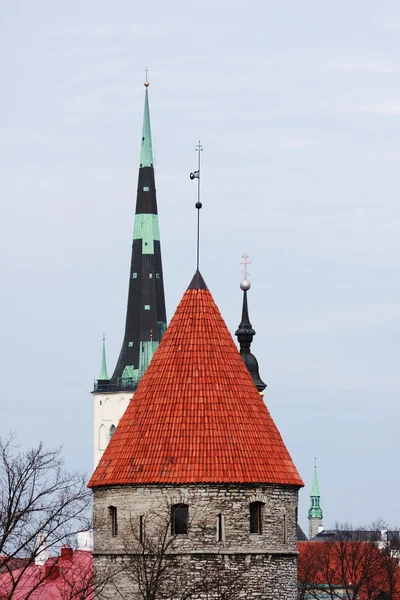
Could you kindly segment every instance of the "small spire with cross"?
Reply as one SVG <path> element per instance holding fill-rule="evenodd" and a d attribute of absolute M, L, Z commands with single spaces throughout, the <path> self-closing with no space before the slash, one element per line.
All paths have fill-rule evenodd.
<path fill-rule="evenodd" d="M 147 88 L 149 85 L 148 76 L 148 72 L 149 70 L 147 66 L 146 65 L 145 72 L 145 79 L 144 86 Z"/>

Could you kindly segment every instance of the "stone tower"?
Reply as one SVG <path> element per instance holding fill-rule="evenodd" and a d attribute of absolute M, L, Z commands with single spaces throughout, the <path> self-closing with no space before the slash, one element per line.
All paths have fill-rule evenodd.
<path fill-rule="evenodd" d="M 148 93 L 149 82 L 145 81 L 145 100 L 140 159 L 132 248 L 125 330 L 120 354 L 112 378 L 108 378 L 105 362 L 104 339 L 101 371 L 93 392 L 94 408 L 94 465 L 96 466 L 128 405 L 157 348 L 166 328 L 166 314 L 155 182 L 153 160 Z"/>
<path fill-rule="evenodd" d="M 310 508 L 308 512 L 309 526 L 309 538 L 310 540 L 317 535 L 322 525 L 323 514 L 320 505 L 320 495 L 318 483 L 316 465 L 314 467 L 314 471 L 312 487 L 310 498 Z"/>
<path fill-rule="evenodd" d="M 139 598 L 139 587 L 154 582 L 167 597 L 182 597 L 183 592 L 193 600 L 210 598 L 239 586 L 242 598 L 268 600 L 295 600 L 297 591 L 297 513 L 298 491 L 303 484 L 279 433 L 199 271 L 196 271 L 152 360 L 136 391 L 134 400 L 127 408 L 89 483 L 94 493 L 94 569 L 99 580 L 105 574 L 116 573 L 113 583 L 105 586 L 101 598 L 114 599 L 116 587 L 123 598 Z"/>

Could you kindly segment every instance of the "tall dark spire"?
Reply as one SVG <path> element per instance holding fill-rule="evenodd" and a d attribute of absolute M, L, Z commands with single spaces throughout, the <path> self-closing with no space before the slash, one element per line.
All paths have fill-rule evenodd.
<path fill-rule="evenodd" d="M 109 382 L 109 389 L 117 389 L 134 390 L 145 372 L 166 329 L 166 315 L 158 217 L 154 171 L 148 95 L 148 83 L 147 78 L 144 84 L 146 88 L 139 172 L 132 249 L 125 331 L 122 346 L 115 370 Z"/>
<path fill-rule="evenodd" d="M 251 375 L 254 383 L 260 393 L 267 387 L 260 377 L 258 362 L 254 355 L 251 352 L 251 344 L 256 333 L 252 326 L 249 318 L 247 297 L 247 293 L 251 285 L 247 277 L 247 269 L 245 272 L 245 279 L 241 282 L 240 286 L 243 291 L 242 320 L 235 334 L 237 336 L 240 346 L 240 352 L 242 359 Z"/>

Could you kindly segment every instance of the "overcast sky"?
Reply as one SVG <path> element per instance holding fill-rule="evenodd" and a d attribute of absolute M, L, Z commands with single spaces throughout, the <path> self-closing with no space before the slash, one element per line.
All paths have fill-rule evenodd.
<path fill-rule="evenodd" d="M 0 23 L 0 163 L 1 219 L 0 224 L 2 413 L 0 434 L 14 428 L 24 446 L 42 440 L 51 447 L 62 442 L 68 466 L 91 473 L 92 461 L 92 386 L 100 365 L 102 333 L 106 333 L 109 372 L 114 368 L 123 337 L 144 97 L 144 67 L 149 66 L 151 120 L 156 153 L 156 177 L 168 318 L 172 315 L 195 270 L 195 185 L 188 176 L 196 167 L 195 145 L 200 138 L 204 146 L 201 270 L 232 333 L 241 319 L 240 262 L 243 252 L 251 254 L 250 316 L 257 333 L 253 348 L 268 386 L 265 399 L 307 487 L 301 492 L 300 523 L 306 528 L 314 455 L 317 459 L 325 527 L 344 521 L 367 524 L 381 516 L 391 525 L 400 525 L 399 431 L 400 287 L 399 278 L 400 224 L 399 191 L 400 143 L 400 5 L 398 1 L 211 1 L 68 0 L 2 1 Z"/>

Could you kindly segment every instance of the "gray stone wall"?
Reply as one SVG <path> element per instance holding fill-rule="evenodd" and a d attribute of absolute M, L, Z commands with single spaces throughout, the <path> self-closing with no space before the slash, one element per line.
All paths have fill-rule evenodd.
<path fill-rule="evenodd" d="M 322 524 L 322 519 L 321 519 L 313 517 L 309 519 L 309 538 L 310 540 L 318 534 L 319 530 L 319 528 Z"/>
<path fill-rule="evenodd" d="M 121 568 L 117 580 L 118 590 L 127 598 L 139 598 L 134 581 L 123 566 L 131 554 L 137 552 L 140 517 L 144 519 L 146 538 L 155 539 L 160 536 L 160 530 L 167 531 L 168 551 L 179 563 L 189 580 L 204 579 L 210 574 L 210 565 L 221 563 L 220 573 L 233 575 L 235 571 L 246 584 L 245 590 L 236 585 L 238 598 L 274 600 L 295 600 L 297 576 L 297 488 L 274 485 L 203 485 L 180 486 L 128 486 L 94 490 L 94 565 L 98 581 L 117 566 Z M 172 505 L 183 503 L 189 505 L 189 527 L 187 535 L 171 536 L 169 524 Z M 263 502 L 262 534 L 250 534 L 249 504 L 255 501 Z M 112 536 L 110 506 L 117 507 L 118 523 L 118 535 Z M 217 539 L 218 514 L 223 514 L 224 526 L 223 542 Z M 115 586 L 107 585 L 101 599 L 115 598 Z M 204 590 L 198 596 L 199 600 L 216 596 L 204 594 Z"/>

